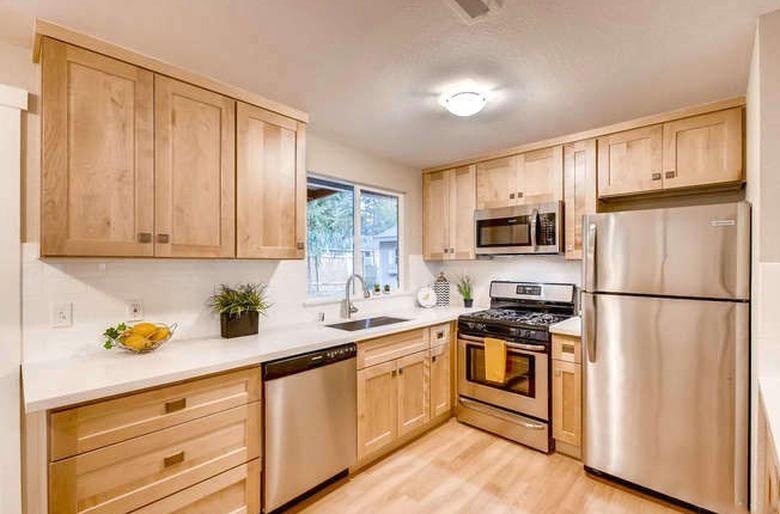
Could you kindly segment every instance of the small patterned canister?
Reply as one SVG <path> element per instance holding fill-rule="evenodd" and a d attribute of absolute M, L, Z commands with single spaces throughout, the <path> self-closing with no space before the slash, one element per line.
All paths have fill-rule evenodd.
<path fill-rule="evenodd" d="M 434 283 L 433 288 L 436 295 L 436 306 L 450 306 L 450 287 L 451 285 L 449 281 L 445 276 L 443 272 L 441 272 Z"/>

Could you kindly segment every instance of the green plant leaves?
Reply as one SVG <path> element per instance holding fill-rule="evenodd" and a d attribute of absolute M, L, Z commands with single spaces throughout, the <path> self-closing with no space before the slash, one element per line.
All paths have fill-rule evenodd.
<path fill-rule="evenodd" d="M 266 292 L 267 286 L 261 283 L 248 283 L 232 287 L 222 283 L 208 301 L 209 307 L 215 312 L 219 314 L 227 314 L 233 317 L 240 317 L 243 313 L 253 311 L 265 315 L 266 311 L 273 305 L 268 301 Z"/>

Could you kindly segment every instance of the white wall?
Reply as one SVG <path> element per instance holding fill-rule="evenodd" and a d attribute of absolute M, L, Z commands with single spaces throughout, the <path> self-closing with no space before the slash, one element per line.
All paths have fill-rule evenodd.
<path fill-rule="evenodd" d="M 27 96 L 25 91 L 0 84 L 0 219 L 4 220 L 0 233 L 0 282 L 3 286 L 3 294 L 0 298 L 0 413 L 0 504 L 0 513 L 20 513 L 21 505 L 21 481 L 20 422 L 19 411 L 21 343 L 20 281 L 21 277 L 20 238 L 20 216 L 21 124 L 21 109 L 26 108 Z"/>

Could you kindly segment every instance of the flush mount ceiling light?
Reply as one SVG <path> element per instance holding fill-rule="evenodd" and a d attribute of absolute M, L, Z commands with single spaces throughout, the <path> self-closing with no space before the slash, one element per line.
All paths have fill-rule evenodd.
<path fill-rule="evenodd" d="M 483 109 L 487 101 L 486 96 L 482 93 L 474 91 L 458 91 L 444 98 L 444 107 L 451 113 L 457 116 L 464 117 L 475 115 Z"/>

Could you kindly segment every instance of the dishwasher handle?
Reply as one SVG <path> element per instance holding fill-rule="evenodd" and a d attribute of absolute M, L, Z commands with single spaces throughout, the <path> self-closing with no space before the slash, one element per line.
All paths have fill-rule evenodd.
<path fill-rule="evenodd" d="M 357 348 L 355 343 L 349 343 L 340 346 L 319 350 L 272 361 L 263 365 L 263 377 L 264 381 L 272 380 L 303 372 L 342 361 L 356 358 Z"/>

